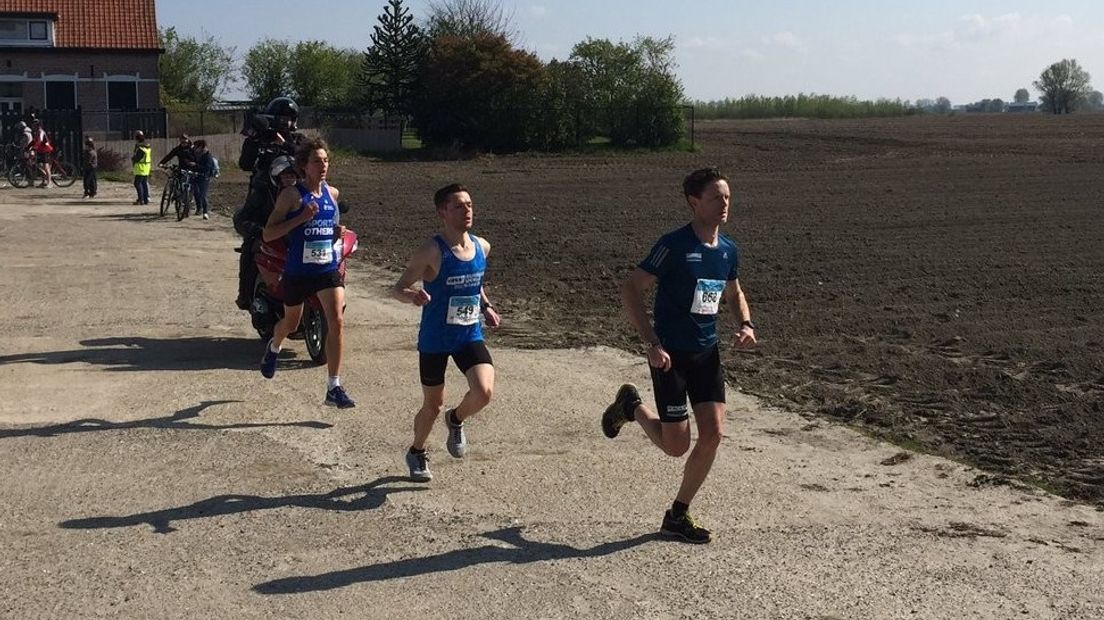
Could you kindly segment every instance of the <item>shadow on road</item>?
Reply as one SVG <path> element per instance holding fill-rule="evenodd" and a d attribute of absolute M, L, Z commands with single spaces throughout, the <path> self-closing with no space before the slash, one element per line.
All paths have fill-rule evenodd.
<path fill-rule="evenodd" d="M 340 488 L 327 493 L 295 495 L 280 497 L 266 497 L 250 495 L 222 495 L 203 500 L 186 506 L 124 516 L 91 517 L 60 522 L 59 527 L 69 529 L 103 529 L 128 527 L 146 524 L 150 525 L 155 533 L 166 534 L 175 531 L 172 522 L 288 507 L 296 507 L 338 511 L 360 511 L 380 508 L 390 493 L 425 490 L 425 486 L 408 486 L 390 487 L 384 486 L 396 482 L 407 482 L 405 478 L 390 476 L 363 485 Z"/>
<path fill-rule="evenodd" d="M 97 215 L 91 216 L 95 219 L 99 219 L 123 221 L 133 221 L 150 222 L 160 220 L 167 220 L 171 221 L 175 220 L 175 212 L 170 219 L 169 215 L 161 216 L 158 210 L 154 212 L 122 213 L 114 213 Z"/>
<path fill-rule="evenodd" d="M 257 338 L 198 337 L 165 339 L 138 337 L 114 337 L 80 341 L 84 349 L 0 356 L 0 366 L 13 363 L 62 364 L 79 362 L 105 366 L 114 371 L 158 371 L 231 369 L 236 370 L 258 370 L 264 344 Z M 281 357 L 280 370 L 317 367 L 310 359 L 290 360 L 284 358 L 294 355 L 294 351 L 285 350 Z"/>
<path fill-rule="evenodd" d="M 646 534 L 625 540 L 605 543 L 586 549 L 579 549 L 565 544 L 545 543 L 526 540 L 522 535 L 522 527 L 510 527 L 483 534 L 483 537 L 505 543 L 512 547 L 488 545 L 472 549 L 461 549 L 429 557 L 399 560 L 313 576 L 299 576 L 275 580 L 255 585 L 252 590 L 262 594 L 292 594 L 335 589 L 358 583 L 380 581 L 458 570 L 482 564 L 497 563 L 524 564 L 555 560 L 602 557 L 660 539 L 658 534 Z"/>
<path fill-rule="evenodd" d="M 298 427 L 318 429 L 332 428 L 332 424 L 316 421 L 253 423 L 207 424 L 188 421 L 198 417 L 204 409 L 223 404 L 244 402 L 235 400 L 215 400 L 202 402 L 195 406 L 180 410 L 169 416 L 125 422 L 114 422 L 98 419 L 83 419 L 65 423 L 39 427 L 8 429 L 0 429 L 0 439 L 18 437 L 54 437 L 67 434 L 117 430 L 125 430 L 141 428 L 171 430 L 223 430 L 270 427 Z"/>

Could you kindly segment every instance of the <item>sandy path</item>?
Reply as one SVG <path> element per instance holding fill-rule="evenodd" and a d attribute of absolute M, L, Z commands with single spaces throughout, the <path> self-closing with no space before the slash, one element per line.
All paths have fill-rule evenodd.
<path fill-rule="evenodd" d="M 730 394 L 728 437 L 694 512 L 717 536 L 708 547 L 694 547 L 655 539 L 654 532 L 681 474 L 681 462 L 662 457 L 633 426 L 614 442 L 601 436 L 596 417 L 624 378 L 647 383 L 642 360 L 614 350 L 520 351 L 492 347 L 499 375 L 496 402 L 470 427 L 471 455 L 461 463 L 446 456 L 441 428 L 433 437 L 433 484 L 408 484 L 402 459 L 418 398 L 414 310 L 383 298 L 381 276 L 358 264 L 350 270 L 349 355 L 343 379 L 361 406 L 341 413 L 321 406 L 324 376 L 296 342 L 275 380 L 265 382 L 255 368 L 261 345 L 233 304 L 236 268 L 233 234 L 226 219 L 173 221 L 150 218 L 151 208 L 130 206 L 131 187 L 106 183 L 100 198 L 84 203 L 70 190 L 0 191 L 1 288 L 11 308 L 0 321 L 0 467 L 0 616 L 14 618 L 131 617 L 138 618 L 401 617 L 1081 618 L 1104 617 L 1104 513 L 1032 490 L 976 484 L 979 471 L 925 455 L 884 466 L 899 451 L 840 427 L 761 407 L 753 398 Z M 461 387 L 450 368 L 450 394 Z"/>

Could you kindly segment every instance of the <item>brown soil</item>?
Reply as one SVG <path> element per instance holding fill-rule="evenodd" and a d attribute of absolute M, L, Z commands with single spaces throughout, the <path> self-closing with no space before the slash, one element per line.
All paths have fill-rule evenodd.
<path fill-rule="evenodd" d="M 514 347 L 552 347 L 608 344 L 634 350 L 637 345 L 620 313 L 617 286 L 659 235 L 687 221 L 679 186 L 685 172 L 704 165 L 718 165 L 732 177 L 736 209 L 726 231 L 743 249 L 742 284 L 753 308 L 761 345 L 753 355 L 724 348 L 730 380 L 741 389 L 793 409 L 844 420 L 917 449 L 928 450 L 1019 477 L 1074 498 L 1104 502 L 1104 361 L 1104 230 L 1101 221 L 1104 116 L 977 116 L 851 121 L 714 122 L 698 124 L 699 153 L 490 156 L 467 162 L 386 162 L 338 155 L 332 181 L 355 208 L 346 221 L 363 235 L 361 259 L 398 271 L 418 240 L 437 228 L 429 198 L 435 188 L 456 180 L 469 185 L 477 204 L 475 232 L 491 240 L 490 294 L 509 321 L 498 337 Z M 241 195 L 241 185 L 224 181 L 220 203 Z"/>

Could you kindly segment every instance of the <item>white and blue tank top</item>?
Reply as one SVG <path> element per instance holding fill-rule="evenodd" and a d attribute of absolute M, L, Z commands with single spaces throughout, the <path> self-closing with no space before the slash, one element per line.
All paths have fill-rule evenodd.
<path fill-rule="evenodd" d="M 486 265 L 486 257 L 480 240 L 475 235 L 468 235 L 475 246 L 475 257 L 466 261 L 456 257 L 441 236 L 437 234 L 434 238 L 441 255 L 440 269 L 434 280 L 423 283 L 424 289 L 430 296 L 430 302 L 423 307 L 418 340 L 418 350 L 422 353 L 454 353 L 470 343 L 483 340 L 481 320 L 481 293 Z"/>
<path fill-rule="evenodd" d="M 318 207 L 318 211 L 313 219 L 296 227 L 287 234 L 288 253 L 284 274 L 291 276 L 304 276 L 319 275 L 331 272 L 339 268 L 341 257 L 337 255 L 334 245 L 334 236 L 338 221 L 338 208 L 331 195 L 327 184 L 323 182 L 321 186 L 321 196 L 316 196 L 300 183 L 294 185 L 300 196 L 300 204 L 296 209 L 288 213 L 287 219 L 292 219 L 298 216 L 309 203 L 314 202 Z"/>

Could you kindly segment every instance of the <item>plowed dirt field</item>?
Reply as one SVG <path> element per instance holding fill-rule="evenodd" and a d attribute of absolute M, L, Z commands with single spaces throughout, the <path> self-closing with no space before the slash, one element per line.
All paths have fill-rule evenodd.
<path fill-rule="evenodd" d="M 635 351 L 638 346 L 620 313 L 618 285 L 660 234 L 684 223 L 688 216 L 679 188 L 685 172 L 716 164 L 731 177 L 736 205 L 726 231 L 742 249 L 741 281 L 752 307 L 762 345 L 753 355 L 722 348 L 732 384 L 791 409 L 847 421 L 909 446 L 957 458 L 1002 475 L 978 477 L 978 484 L 1008 483 L 1007 474 L 1077 499 L 1104 503 L 1104 224 L 1104 116 L 969 115 L 856 121 L 699 122 L 698 152 L 488 156 L 460 162 L 390 162 L 338 154 L 330 178 L 354 208 L 345 221 L 362 234 L 361 260 L 398 271 L 416 244 L 437 227 L 430 198 L 435 188 L 456 180 L 470 186 L 476 204 L 475 231 L 492 242 L 489 291 L 508 322 L 495 338 L 522 347 L 613 345 Z M 244 186 L 223 182 L 217 204 L 239 201 Z M 730 315 L 722 329 L 734 333 Z"/>

